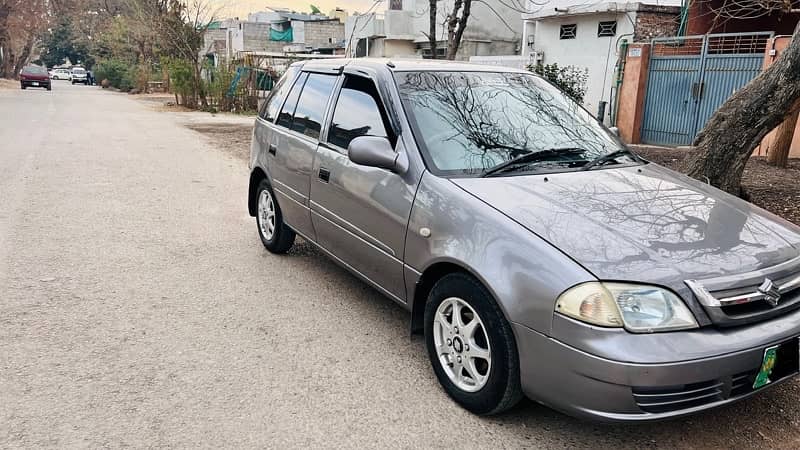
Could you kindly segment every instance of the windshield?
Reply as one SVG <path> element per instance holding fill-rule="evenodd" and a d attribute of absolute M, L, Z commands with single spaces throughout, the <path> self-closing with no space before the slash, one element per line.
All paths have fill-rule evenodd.
<path fill-rule="evenodd" d="M 72 69 L 72 72 L 76 74 L 86 74 L 85 69 L 79 68 L 74 68 L 76 69 Z"/>
<path fill-rule="evenodd" d="M 625 148 L 587 112 L 555 87 L 536 76 L 518 73 L 458 72 L 426 72 L 399 72 L 395 74 L 403 103 L 423 144 L 426 162 L 443 175 L 470 174 L 482 174 L 512 160 L 525 160 L 525 171 L 541 170 L 552 171 L 578 170 L 592 161 L 615 152 L 625 159 Z M 632 156 L 627 158 L 628 162 L 637 162 Z M 536 158 L 530 153 L 541 153 Z"/>

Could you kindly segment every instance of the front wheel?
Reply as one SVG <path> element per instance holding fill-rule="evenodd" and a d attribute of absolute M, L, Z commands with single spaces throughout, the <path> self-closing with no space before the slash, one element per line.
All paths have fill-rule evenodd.
<path fill-rule="evenodd" d="M 282 214 L 268 181 L 265 179 L 260 182 L 257 192 L 257 210 L 256 219 L 260 238 L 263 244 L 268 251 L 279 254 L 286 253 L 293 245 L 296 235 L 283 221 Z"/>
<path fill-rule="evenodd" d="M 452 273 L 437 282 L 428 297 L 424 319 L 426 347 L 436 376 L 448 395 L 467 410 L 480 415 L 498 414 L 514 406 L 522 397 L 522 393 L 519 375 L 519 360 L 512 330 L 495 301 L 485 287 L 471 276 L 461 273 Z"/>

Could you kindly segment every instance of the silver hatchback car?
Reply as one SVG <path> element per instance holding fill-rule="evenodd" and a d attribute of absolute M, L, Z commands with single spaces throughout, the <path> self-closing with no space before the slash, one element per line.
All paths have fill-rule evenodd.
<path fill-rule="evenodd" d="M 633 155 L 617 137 L 545 80 L 523 71 L 456 63 L 359 59 L 314 61 L 292 65 L 266 101 L 255 124 L 250 161 L 249 213 L 256 218 L 261 241 L 270 252 L 287 253 L 297 234 L 411 312 L 411 330 L 423 333 L 433 369 L 445 391 L 460 405 L 477 414 L 494 414 L 512 407 L 523 395 L 574 416 L 607 421 L 643 421 L 680 416 L 740 400 L 797 375 L 800 364 L 800 228 L 739 199 Z"/>

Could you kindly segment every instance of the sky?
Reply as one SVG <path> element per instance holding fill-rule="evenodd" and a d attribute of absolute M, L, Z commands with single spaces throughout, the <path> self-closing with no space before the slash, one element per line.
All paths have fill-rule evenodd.
<path fill-rule="evenodd" d="M 223 5 L 224 15 L 233 16 L 237 16 L 242 18 L 246 17 L 248 13 L 253 12 L 266 10 L 268 6 L 288 8 L 300 12 L 310 12 L 309 4 L 313 4 L 317 6 L 323 14 L 327 14 L 331 10 L 337 6 L 346 10 L 351 14 L 356 11 L 363 12 L 370 8 L 375 0 L 219 0 Z M 377 7 L 380 9 L 381 5 Z"/>

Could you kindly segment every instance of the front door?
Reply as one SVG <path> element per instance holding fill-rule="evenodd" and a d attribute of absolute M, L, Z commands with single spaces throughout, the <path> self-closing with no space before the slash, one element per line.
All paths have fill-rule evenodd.
<path fill-rule="evenodd" d="M 347 147 L 353 138 L 364 135 L 386 137 L 396 146 L 397 138 L 391 130 L 386 111 L 373 81 L 365 77 L 346 75 L 336 102 L 326 137 L 319 147 L 312 176 L 311 191 L 311 216 L 319 244 L 397 300 L 405 303 L 405 291 L 402 266 L 405 235 L 417 181 L 384 169 L 362 166 L 351 162 L 347 155 Z"/>

